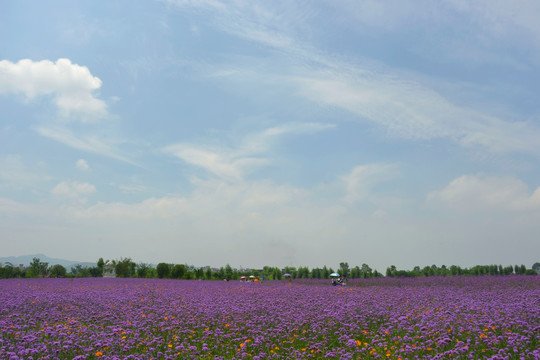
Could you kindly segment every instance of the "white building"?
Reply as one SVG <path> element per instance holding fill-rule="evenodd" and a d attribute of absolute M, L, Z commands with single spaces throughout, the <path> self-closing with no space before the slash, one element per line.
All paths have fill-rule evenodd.
<path fill-rule="evenodd" d="M 110 278 L 114 278 L 116 277 L 115 268 L 115 264 L 112 262 L 108 260 L 104 265 L 103 268 L 103 277 Z"/>

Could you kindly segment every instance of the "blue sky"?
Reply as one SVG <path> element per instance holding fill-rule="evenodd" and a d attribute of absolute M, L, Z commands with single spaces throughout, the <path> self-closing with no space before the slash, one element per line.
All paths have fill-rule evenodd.
<path fill-rule="evenodd" d="M 81 261 L 130 257 L 137 262 L 165 262 L 220 266 L 335 266 L 344 260 L 353 265 L 368 264 L 382 272 L 390 264 L 407 270 L 417 265 L 533 264 L 540 253 L 540 104 L 538 100 L 540 77 L 540 4 L 535 1 L 274 1 L 270 2 L 169 0 L 140 2 L 36 1 L 0 2 L 0 242 L 3 256 L 39 253 Z"/>

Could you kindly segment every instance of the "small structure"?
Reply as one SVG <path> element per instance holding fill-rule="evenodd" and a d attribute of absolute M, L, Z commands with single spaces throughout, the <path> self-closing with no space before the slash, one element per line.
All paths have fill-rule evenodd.
<path fill-rule="evenodd" d="M 116 276 L 115 270 L 115 266 L 112 262 L 108 260 L 104 265 L 103 268 L 103 277 L 110 278 L 115 278 Z"/>

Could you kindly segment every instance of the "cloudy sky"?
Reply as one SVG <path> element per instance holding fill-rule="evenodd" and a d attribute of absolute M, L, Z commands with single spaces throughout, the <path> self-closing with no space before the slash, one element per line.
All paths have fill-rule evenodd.
<path fill-rule="evenodd" d="M 39 253 L 72 260 L 91 261 L 129 257 L 138 262 L 247 267 L 278 266 L 334 266 L 345 260 L 352 266 L 366 263 L 382 272 L 391 264 L 403 269 L 429 265 L 532 264 L 540 259 L 540 42 L 540 4 L 537 0 L 345 1 L 251 1 L 187 0 L 91 2 L 90 1 L 0 1 L 0 252 L 3 257 Z"/>

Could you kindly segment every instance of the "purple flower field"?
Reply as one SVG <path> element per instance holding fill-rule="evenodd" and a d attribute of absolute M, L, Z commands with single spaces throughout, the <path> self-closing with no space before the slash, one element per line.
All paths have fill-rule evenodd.
<path fill-rule="evenodd" d="M 322 358 L 339 359 L 484 359 L 540 359 L 540 276 L 517 276 L 495 277 L 470 277 L 353 280 L 345 288 L 331 287 L 329 281 L 314 280 L 270 281 L 259 283 L 141 279 L 12 279 L 0 281 L 0 359 L 296 359 Z"/>

